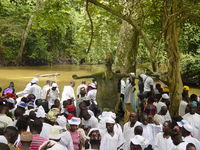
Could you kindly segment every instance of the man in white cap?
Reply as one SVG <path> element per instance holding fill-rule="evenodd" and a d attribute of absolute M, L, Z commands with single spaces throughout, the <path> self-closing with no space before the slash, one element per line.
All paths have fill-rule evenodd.
<path fill-rule="evenodd" d="M 28 89 L 27 94 L 31 94 L 35 95 L 36 99 L 37 101 L 37 99 L 41 99 L 42 94 L 42 90 L 40 86 L 38 84 L 38 80 L 34 80 L 30 82 L 32 83 L 31 84 L 29 90 Z"/>
<path fill-rule="evenodd" d="M 193 131 L 193 129 L 191 125 L 187 122 L 185 122 L 181 129 L 182 134 L 183 138 L 184 141 L 190 143 L 194 144 L 197 150 L 200 150 L 200 141 L 195 138 L 191 136 L 191 134 Z"/>
<path fill-rule="evenodd" d="M 48 102 L 49 110 L 53 104 L 54 106 L 54 101 L 57 99 L 59 99 L 59 92 L 57 83 L 54 82 L 54 84 L 53 82 L 51 87 L 47 92 L 46 98 L 45 98 Z"/>
<path fill-rule="evenodd" d="M 100 150 L 116 150 L 122 148 L 123 145 L 125 141 L 124 140 L 123 134 L 117 134 L 114 130 L 115 120 L 112 118 L 110 117 L 105 120 L 106 124 L 106 127 L 107 131 L 102 133 L 101 131 L 100 133 L 102 138 L 100 148 Z"/>
<path fill-rule="evenodd" d="M 133 137 L 130 141 L 131 141 L 130 144 L 130 150 L 144 150 L 142 149 L 146 148 L 148 142 L 146 140 L 143 136 L 137 135 Z"/>
<path fill-rule="evenodd" d="M 75 86 L 75 82 L 74 81 L 70 81 L 70 85 L 66 86 L 65 85 L 62 93 L 62 96 L 61 103 L 65 100 L 71 99 L 75 100 L 75 98 L 74 89 L 73 89 Z"/>

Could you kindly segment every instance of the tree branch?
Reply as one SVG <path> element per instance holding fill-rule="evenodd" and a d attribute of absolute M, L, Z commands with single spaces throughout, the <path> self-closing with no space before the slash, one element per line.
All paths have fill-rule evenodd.
<path fill-rule="evenodd" d="M 91 34 L 90 41 L 88 47 L 88 49 L 86 53 L 88 54 L 90 51 L 93 39 L 94 32 L 94 28 L 92 19 L 88 8 L 88 0 L 86 0 L 86 11 L 90 22 L 91 28 Z"/>

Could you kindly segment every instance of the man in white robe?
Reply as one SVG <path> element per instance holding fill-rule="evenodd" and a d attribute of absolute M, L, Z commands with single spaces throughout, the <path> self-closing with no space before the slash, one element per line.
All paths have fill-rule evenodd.
<path fill-rule="evenodd" d="M 200 115 L 196 113 L 197 107 L 197 103 L 193 101 L 193 103 L 192 101 L 189 107 L 189 113 L 185 114 L 183 117 L 184 121 L 185 120 L 192 126 L 193 130 L 192 132 L 191 132 L 193 136 L 199 140 L 200 140 Z"/>
<path fill-rule="evenodd" d="M 160 112 L 159 113 L 154 115 L 154 120 L 157 122 L 162 125 L 165 121 L 172 121 L 171 118 L 171 117 L 168 111 L 166 106 L 162 106 Z"/>
<path fill-rule="evenodd" d="M 80 90 L 81 88 L 85 88 L 86 91 L 87 87 L 86 82 L 84 79 L 81 84 L 77 87 L 76 94 L 77 98 L 80 98 Z"/>
<path fill-rule="evenodd" d="M 70 85 L 66 86 L 65 85 L 62 93 L 62 96 L 61 103 L 65 100 L 71 99 L 75 100 L 75 98 L 74 89 L 73 89 L 75 85 L 75 82 L 74 81 L 70 81 Z"/>
<path fill-rule="evenodd" d="M 135 136 L 134 131 L 135 127 L 140 125 L 143 124 L 139 122 L 138 119 L 137 114 L 133 112 L 134 113 L 131 113 L 129 117 L 129 121 L 128 122 L 124 124 L 123 133 L 125 141 L 124 148 L 124 149 L 128 150 L 130 147 L 130 140 Z"/>
<path fill-rule="evenodd" d="M 52 81 L 48 80 L 46 81 L 46 85 L 43 86 L 42 91 L 42 99 L 46 99 L 47 93 L 47 92 L 51 87 L 51 82 Z"/>

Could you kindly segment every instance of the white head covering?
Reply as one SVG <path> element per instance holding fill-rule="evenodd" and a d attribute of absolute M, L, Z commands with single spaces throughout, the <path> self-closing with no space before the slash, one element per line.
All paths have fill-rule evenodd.
<path fill-rule="evenodd" d="M 133 72 L 130 73 L 131 76 L 135 76 L 135 73 Z"/>
<path fill-rule="evenodd" d="M 38 83 L 39 79 L 37 78 L 33 78 L 31 81 L 31 83 Z"/>
<path fill-rule="evenodd" d="M 162 94 L 162 98 L 165 99 L 169 99 L 170 98 L 168 94 L 164 93 L 166 94 Z"/>
<path fill-rule="evenodd" d="M 97 128 L 91 128 L 88 133 L 87 135 L 87 139 L 90 139 L 89 134 L 90 136 L 91 132 L 95 131 L 99 131 L 99 129 Z"/>
<path fill-rule="evenodd" d="M 182 120 L 178 122 L 177 123 L 179 127 L 182 127 L 189 122 L 185 121 L 187 120 Z"/>
<path fill-rule="evenodd" d="M 145 147 L 146 144 L 147 146 L 148 142 L 143 136 L 137 135 L 135 137 L 131 139 L 131 142 L 135 145 L 140 145 L 141 147 Z"/>
<path fill-rule="evenodd" d="M 192 132 L 193 131 L 193 127 L 188 123 L 187 123 L 183 125 L 183 128 L 189 132 Z"/>
<path fill-rule="evenodd" d="M 41 106 L 39 106 L 37 112 L 36 113 L 36 117 L 39 118 L 45 118 L 45 114 L 46 114 L 43 107 Z"/>
<path fill-rule="evenodd" d="M 68 123 L 71 125 L 79 125 L 81 122 L 80 118 L 74 117 L 72 117 L 69 121 L 68 119 Z"/>
<path fill-rule="evenodd" d="M 114 124 L 115 122 L 115 120 L 113 118 L 109 117 L 108 116 L 105 120 L 105 123 L 110 123 Z"/>
<path fill-rule="evenodd" d="M 95 83 L 90 83 L 89 86 L 93 88 L 97 88 L 96 87 Z"/>
<path fill-rule="evenodd" d="M 57 117 L 56 121 L 59 125 L 60 126 L 66 128 L 67 122 L 66 118 L 63 116 L 58 116 L 58 119 Z"/>
<path fill-rule="evenodd" d="M 52 139 L 57 140 L 61 138 L 62 136 L 62 127 L 55 125 L 51 127 L 50 130 L 49 135 L 49 139 Z"/>
<path fill-rule="evenodd" d="M 116 119 L 116 114 L 110 111 L 110 112 L 104 111 L 105 112 L 101 112 L 103 113 L 99 116 L 98 117 L 101 121 L 102 119 L 112 117 L 110 118 Z"/>
<path fill-rule="evenodd" d="M 144 81 L 146 79 L 147 75 L 143 74 L 140 75 L 140 76 L 143 80 Z"/>
<path fill-rule="evenodd" d="M 52 87 L 58 87 L 57 83 L 53 82 L 55 83 L 52 83 Z"/>

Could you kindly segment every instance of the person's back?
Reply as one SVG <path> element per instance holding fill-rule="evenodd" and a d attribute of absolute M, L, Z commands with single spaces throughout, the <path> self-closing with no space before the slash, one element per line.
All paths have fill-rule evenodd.
<path fill-rule="evenodd" d="M 32 94 L 35 95 L 36 99 L 41 99 L 41 96 L 42 92 L 41 87 L 36 84 L 32 84 L 30 88 L 30 90 L 28 94 Z"/>

